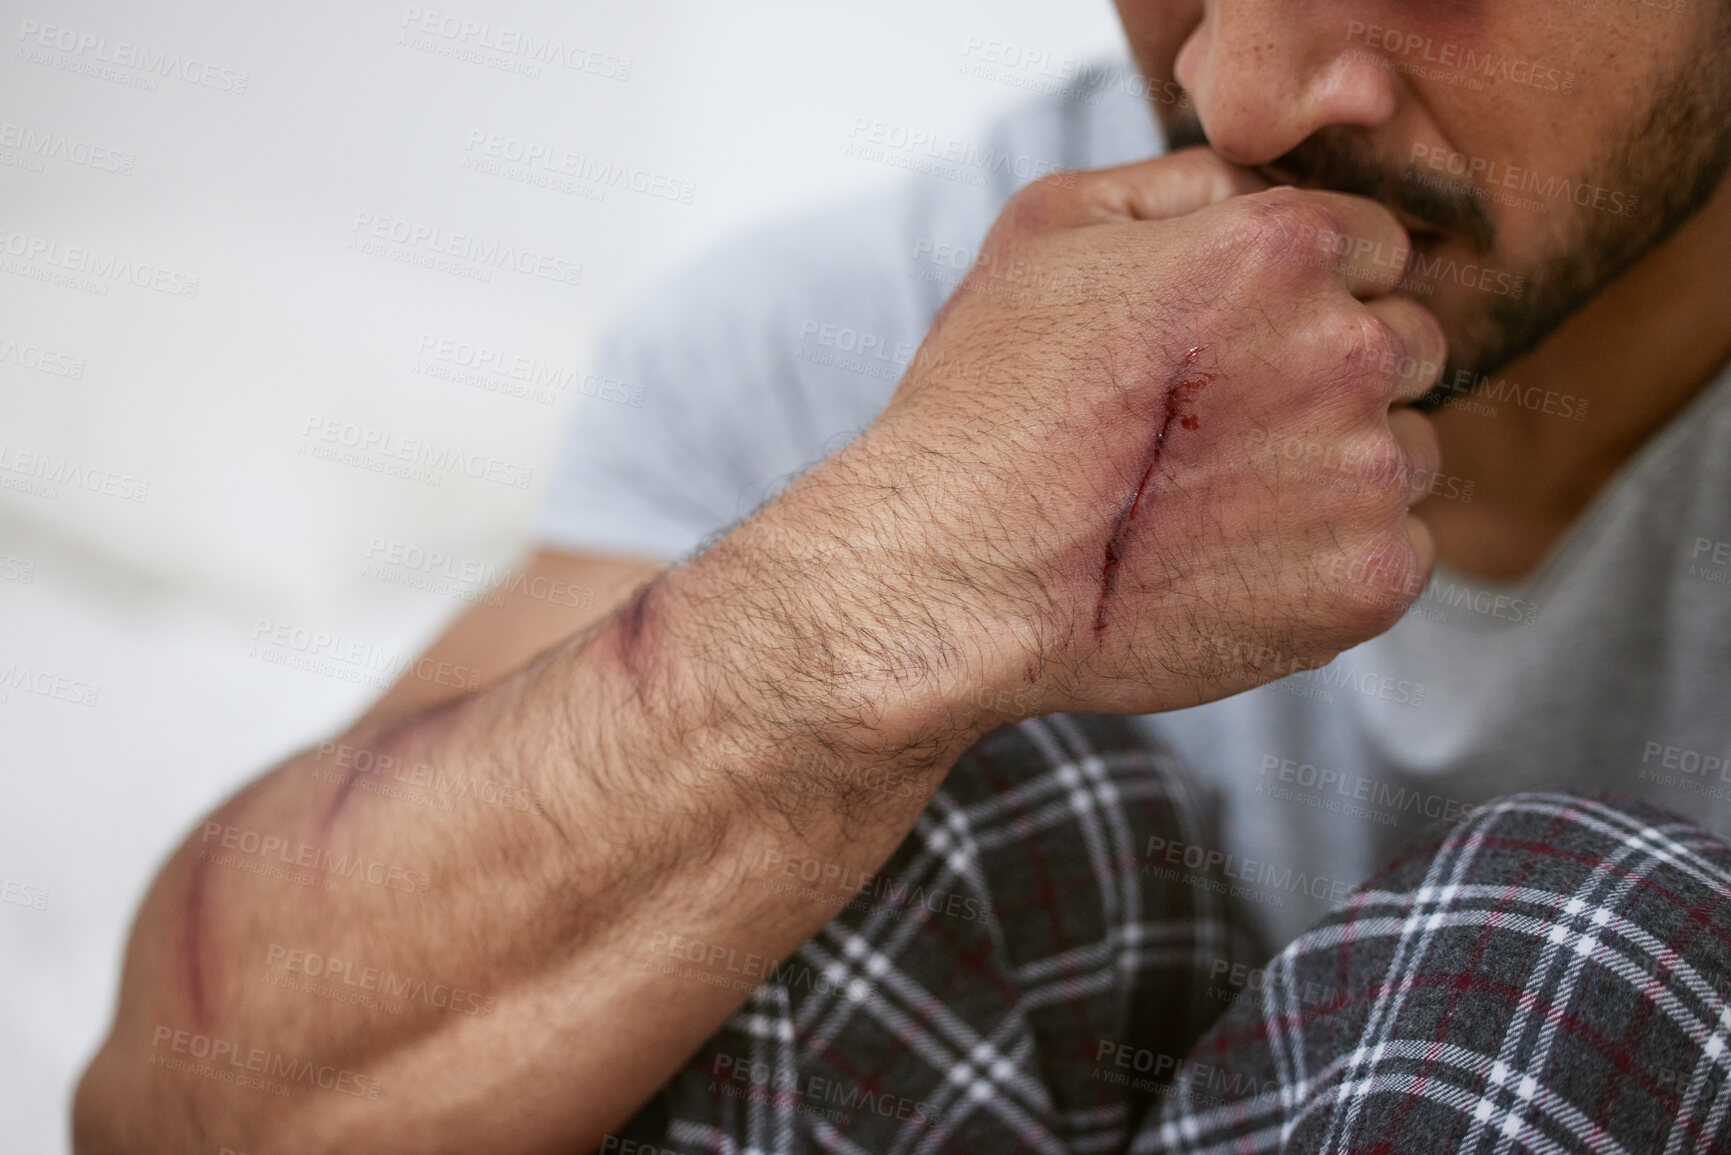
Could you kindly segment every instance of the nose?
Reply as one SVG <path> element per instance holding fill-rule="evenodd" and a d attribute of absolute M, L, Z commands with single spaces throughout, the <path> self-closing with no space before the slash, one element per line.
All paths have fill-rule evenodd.
<path fill-rule="evenodd" d="M 1211 146 L 1226 160 L 1249 167 L 1271 163 L 1326 125 L 1348 125 L 1373 129 L 1394 119 L 1402 82 L 1375 49 L 1353 40 L 1340 4 L 1310 0 L 1214 0 L 1178 53 L 1173 76 L 1190 94 Z"/>

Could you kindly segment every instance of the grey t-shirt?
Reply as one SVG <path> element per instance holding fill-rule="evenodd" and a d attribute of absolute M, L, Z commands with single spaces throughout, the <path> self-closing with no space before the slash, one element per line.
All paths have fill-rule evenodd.
<path fill-rule="evenodd" d="M 1140 720 L 1218 791 L 1226 830 L 1219 847 L 1167 843 L 1144 848 L 1150 870 L 1239 894 L 1273 944 L 1292 938 L 1425 824 L 1502 793 L 1556 787 L 1621 790 L 1731 834 L 1731 376 L 1727 371 L 1617 474 L 1538 573 L 1515 586 L 1491 587 L 1442 570 L 1396 627 L 1329 664 L 1217 703 Z M 888 162 L 920 173 L 892 192 L 744 239 L 679 277 L 616 328 L 599 369 L 642 407 L 591 400 L 578 412 L 562 448 L 538 532 L 552 548 L 670 558 L 692 551 L 871 422 L 1007 197 L 1025 181 L 1055 168 L 1098 168 L 1160 153 L 1159 131 L 1129 68 L 1107 66 L 1069 93 L 1045 97 L 1016 111 L 983 140 L 897 151 L 886 142 L 861 163 Z M 1560 422 L 1594 419 L 1576 398 L 1499 379 L 1458 402 L 1490 422 L 1498 409 L 1528 407 Z M 1470 501 L 1470 481 L 1443 477 L 1432 491 Z"/>

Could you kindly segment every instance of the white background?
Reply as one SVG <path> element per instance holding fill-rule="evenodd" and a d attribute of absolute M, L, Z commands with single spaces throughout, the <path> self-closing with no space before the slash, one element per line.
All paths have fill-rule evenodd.
<path fill-rule="evenodd" d="M 630 66 L 625 80 L 549 66 L 531 78 L 402 44 L 407 4 L 324 0 L 272 5 L 9 1 L 0 6 L 0 130 L 91 145 L 131 159 L 126 174 L 0 146 L 0 248 L 37 245 L 199 278 L 195 298 L 110 280 L 106 294 L 39 281 L 45 258 L 6 254 L 0 277 L 0 481 L 0 658 L 0 880 L 49 891 L 45 910 L 0 902 L 0 1150 L 62 1151 L 70 1086 L 110 1015 L 125 926 L 159 860 L 199 815 L 248 776 L 339 726 L 377 692 L 366 684 L 272 664 L 251 655 L 262 622 L 328 632 L 388 655 L 412 655 L 463 603 L 365 576 L 371 544 L 390 539 L 469 563 L 506 565 L 526 548 L 528 522 L 558 429 L 606 400 L 567 389 L 551 406 L 413 372 L 424 336 L 485 345 L 584 371 L 597 332 L 622 305 L 717 240 L 746 226 L 899 177 L 843 152 L 857 117 L 973 139 L 992 115 L 1027 97 L 1012 85 L 960 74 L 970 44 L 1001 40 L 1060 59 L 1110 52 L 1118 33 L 1106 1 L 634 0 L 417 6 L 587 47 Z M 349 250 L 359 212 L 391 217 L 582 263 L 576 288 L 497 269 L 488 284 Z M 300 454 L 313 417 L 365 425 L 536 470 L 528 489 L 451 475 L 433 487 Z M 600 201 L 464 169 L 471 132 L 504 134 L 696 186 L 689 205 L 610 186 Z M 36 48 L 29 21 L 174 57 L 247 74 L 244 94 L 159 75 L 153 91 L 72 67 L 102 67 L 95 54 Z M 20 454 L 148 492 L 142 503 L 19 475 Z M 72 377 L 23 365 L 26 350 L 52 350 Z"/>

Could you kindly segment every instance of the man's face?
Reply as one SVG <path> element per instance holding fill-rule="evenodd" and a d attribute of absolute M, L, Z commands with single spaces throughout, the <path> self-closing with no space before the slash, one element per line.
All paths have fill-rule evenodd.
<path fill-rule="evenodd" d="M 1487 374 L 1535 346 L 1569 314 L 1700 207 L 1717 186 L 1731 156 L 1731 61 L 1727 32 L 1731 0 L 1116 0 L 1132 50 L 1156 95 L 1182 85 L 1185 100 L 1155 103 L 1172 148 L 1207 142 L 1227 160 L 1258 169 L 1275 181 L 1368 195 L 1394 209 L 1414 235 L 1414 254 L 1403 278 L 1399 253 L 1366 253 L 1352 259 L 1380 270 L 1436 313 L 1451 341 L 1451 369 Z"/>

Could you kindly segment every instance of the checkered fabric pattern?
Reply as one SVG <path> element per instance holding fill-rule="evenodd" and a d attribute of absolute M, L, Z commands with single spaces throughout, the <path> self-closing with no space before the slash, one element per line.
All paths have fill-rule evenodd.
<path fill-rule="evenodd" d="M 606 1149 L 658 1152 L 1014 1155 L 1023 1152 L 1589 1152 L 1712 1151 L 1727 1145 L 1731 846 L 1640 805 L 1530 793 L 1493 803 L 1421 840 L 1263 969 L 1252 990 L 1233 1001 L 1219 974 L 1258 957 L 1221 889 L 1148 869 L 1150 839 L 1216 847 L 1209 802 L 1165 752 L 1149 749 L 1123 719 L 1057 715 L 994 731 L 959 763 L 883 873 L 914 895 L 966 895 L 990 917 L 958 917 L 956 902 L 875 901 L 850 908 L 797 951 L 788 973 L 821 975 L 819 983 L 766 982 Z"/>
<path fill-rule="evenodd" d="M 1204 844 L 1211 821 L 1207 799 L 1165 753 L 1146 748 L 1125 719 L 1063 714 L 998 729 L 977 743 L 956 766 L 881 874 L 907 890 L 851 906 L 798 950 L 784 973 L 820 981 L 766 982 L 618 1138 L 644 1144 L 646 1152 L 812 1152 L 1119 1152 L 1155 1100 L 1150 1090 L 1094 1079 L 1094 1057 L 1102 1041 L 1165 1038 L 1182 1053 L 1230 1001 L 1205 991 L 1219 960 L 1248 961 L 1255 948 L 1235 933 L 1225 897 L 1207 888 L 1168 885 L 1143 874 L 1151 834 Z"/>
<path fill-rule="evenodd" d="M 1243 995 L 1198 1045 L 1131 1148 L 1133 1155 L 1202 1152 L 1702 1152 L 1731 1150 L 1731 1008 L 1731 846 L 1641 803 L 1555 794 L 1521 794 L 1483 805 L 1461 822 L 1415 842 L 1347 902 L 1280 953 L 1259 993 Z"/>

